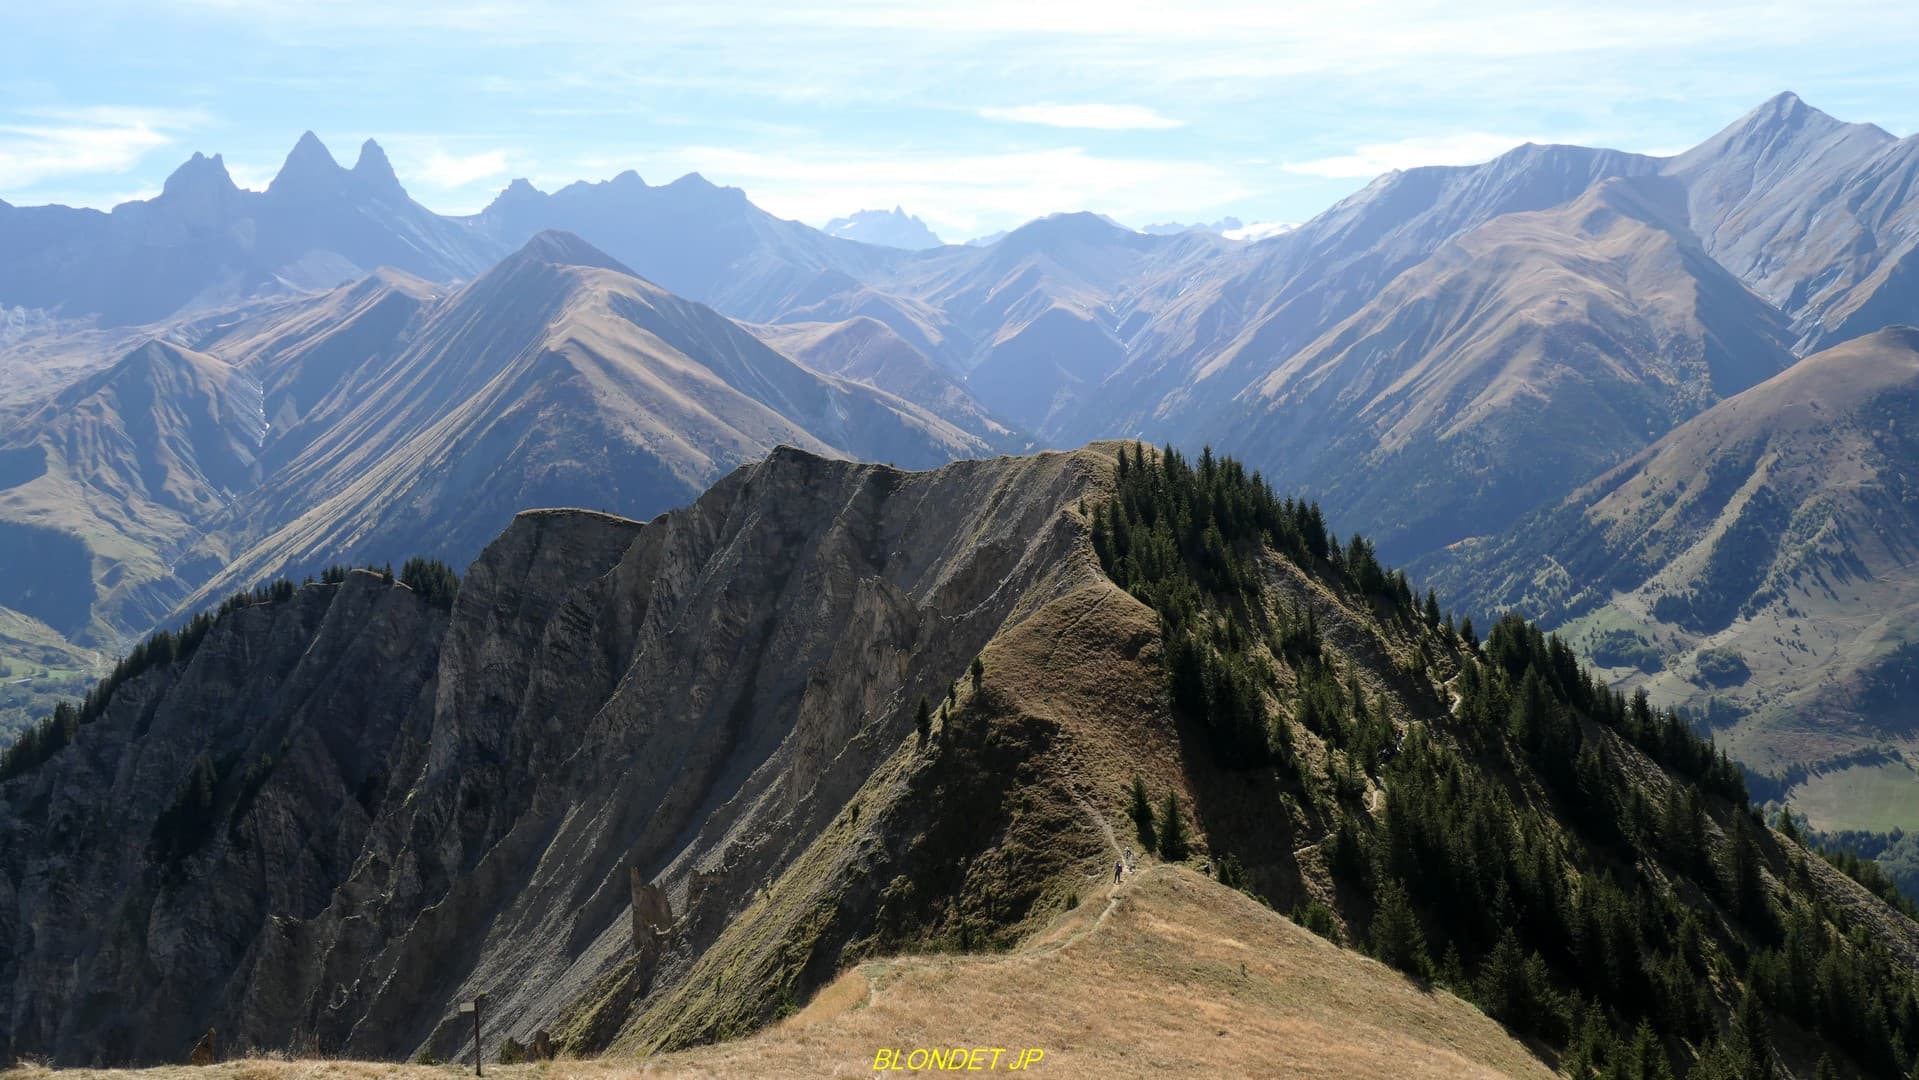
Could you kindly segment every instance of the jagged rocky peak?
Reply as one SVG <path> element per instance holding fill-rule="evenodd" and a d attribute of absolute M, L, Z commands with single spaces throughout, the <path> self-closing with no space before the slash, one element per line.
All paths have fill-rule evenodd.
<path fill-rule="evenodd" d="M 163 195 L 174 197 L 209 191 L 222 193 L 238 190 L 226 168 L 222 156 L 216 153 L 210 157 L 196 151 L 192 156 L 169 175 L 163 186 Z"/>
<path fill-rule="evenodd" d="M 529 179 L 522 177 L 513 180 L 489 203 L 482 215 L 494 213 L 504 209 L 536 206 L 548 198 L 547 194 L 535 186 Z"/>
<path fill-rule="evenodd" d="M 552 195 L 560 197 L 574 196 L 603 191 L 628 194 L 642 193 L 651 189 L 635 170 L 626 169 L 609 179 L 596 181 L 576 180 L 556 190 Z M 516 181 L 496 201 L 496 205 L 512 194 L 512 201 L 532 201 L 534 197 L 545 198 L 545 194 L 528 182 Z"/>
<path fill-rule="evenodd" d="M 309 130 L 303 133 L 289 153 L 276 177 L 276 182 L 280 180 L 325 175 L 338 171 L 340 167 L 329 150 L 313 131 Z"/>
<path fill-rule="evenodd" d="M 342 166 L 314 133 L 309 131 L 301 136 L 268 188 L 270 195 L 312 198 L 337 196 L 348 192 L 405 199 L 406 194 L 384 149 L 372 137 L 365 140 L 351 169 Z"/>
<path fill-rule="evenodd" d="M 404 191 L 384 150 L 374 139 L 368 138 L 362 145 L 359 156 L 352 170 L 353 176 L 372 188 L 405 195 Z"/>

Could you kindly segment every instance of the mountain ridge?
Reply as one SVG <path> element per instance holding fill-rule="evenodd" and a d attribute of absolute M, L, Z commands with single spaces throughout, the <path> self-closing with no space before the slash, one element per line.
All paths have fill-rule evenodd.
<path fill-rule="evenodd" d="M 1230 459 L 1182 460 L 1111 442 L 1072 453 L 960 463 L 917 474 L 780 449 L 649 524 L 569 510 L 520 513 L 445 600 L 365 571 L 254 593 L 126 678 L 66 737 L 5 761 L 0 820 L 0 962 L 10 1051 L 99 1063 L 180 1055 L 207 1025 L 238 1046 L 304 1045 L 332 1056 L 454 1055 L 472 1037 L 452 1003 L 488 992 L 493 1051 L 542 1027 L 573 1052 L 653 1053 L 736 1037 L 817 996 L 852 966 L 899 953 L 1035 944 L 1121 861 L 1146 871 L 1134 891 L 1193 881 L 1204 898 L 1225 890 L 1151 863 L 1133 838 L 1175 864 L 1190 858 L 1327 935 L 1470 998 L 1556 1063 L 1665 1060 L 1713 1077 L 1835 1054 L 1882 1072 L 1910 1056 L 1904 1021 L 1871 1027 L 1919 954 L 1919 926 L 1750 813 L 1738 772 L 1677 720 L 1596 685 L 1559 641 L 1503 619 L 1481 644 L 1425 611 L 1358 538 L 1336 555 L 1313 510 L 1278 498 Z M 1783 972 L 1804 963 L 1866 965 L 1835 1015 L 1796 991 Z M 1127 818 L 1127 777 L 1166 795 L 1165 809 Z M 1202 507 L 1208 540 L 1178 537 L 1173 506 Z M 1856 953 L 1839 927 L 1872 936 Z M 57 890 L 45 868 L 72 860 Z M 1341 973 L 1376 970 L 1339 955 Z"/>

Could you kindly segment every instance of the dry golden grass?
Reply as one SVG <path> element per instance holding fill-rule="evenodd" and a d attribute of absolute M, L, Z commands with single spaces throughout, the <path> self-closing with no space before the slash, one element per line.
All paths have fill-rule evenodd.
<path fill-rule="evenodd" d="M 871 1076 L 878 1048 L 993 1047 L 1044 1049 L 1036 1074 L 1061 1077 L 1270 1076 L 1301 1077 L 1549 1077 L 1551 1071 L 1493 1021 L 1444 991 L 1426 990 L 1372 961 L 1323 941 L 1244 896 L 1183 868 L 1156 865 L 1109 891 L 1088 882 L 1088 899 L 1013 952 L 995 955 L 896 958 L 863 964 L 842 974 L 801 1012 L 746 1040 L 644 1059 L 610 1058 L 487 1068 L 487 1074 L 515 1080 L 641 1076 L 682 1077 Z M 59 1071 L 58 1080 L 426 1080 L 462 1075 L 462 1068 L 332 1061 L 250 1059 L 201 1069 L 177 1067 L 132 1071 Z M 29 1066 L 0 1075 L 0 1080 L 55 1080 L 55 1071 Z"/>

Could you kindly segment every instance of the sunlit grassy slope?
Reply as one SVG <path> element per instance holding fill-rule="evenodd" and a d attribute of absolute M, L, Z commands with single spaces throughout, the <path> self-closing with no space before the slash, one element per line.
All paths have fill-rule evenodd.
<path fill-rule="evenodd" d="M 1552 1071 L 1495 1022 L 1445 991 L 1426 989 L 1360 954 L 1329 944 L 1254 901 L 1189 869 L 1155 865 L 1116 888 L 1089 879 L 1081 903 L 1009 953 L 877 959 L 848 970 L 795 1014 L 748 1039 L 650 1058 L 613 1057 L 486 1069 L 504 1078 L 651 1076 L 726 1077 L 871 1076 L 879 1048 L 990 1047 L 1044 1050 L 1034 1075 L 1065 1077 L 1262 1076 L 1317 1077 L 1545 1077 Z M 421 1080 L 459 1075 L 470 1069 L 366 1062 L 250 1059 L 216 1067 L 58 1073 L 65 1080 L 308 1080 Z M 7 1080 L 31 1080 L 56 1074 L 31 1066 L 4 1074 Z"/>

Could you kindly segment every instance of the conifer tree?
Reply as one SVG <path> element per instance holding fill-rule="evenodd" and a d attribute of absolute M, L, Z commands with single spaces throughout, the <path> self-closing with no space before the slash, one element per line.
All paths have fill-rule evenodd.
<path fill-rule="evenodd" d="M 1590 1080 L 1599 1065 L 1599 1053 L 1609 1034 L 1605 1025 L 1602 1011 L 1595 1006 L 1582 1002 L 1578 1006 L 1575 1018 L 1573 1043 L 1561 1064 L 1563 1072 L 1574 1080 Z"/>
<path fill-rule="evenodd" d="M 425 598 L 428 603 L 445 610 L 450 610 L 457 596 L 460 582 L 457 576 L 448 565 L 438 560 L 415 557 L 406 560 L 398 578 L 411 589 Z"/>
<path fill-rule="evenodd" d="M 1738 1060 L 1740 1080 L 1775 1080 L 1777 1073 L 1774 1066 L 1770 1035 L 1770 1025 L 1763 1006 L 1754 992 L 1749 978 L 1733 1019 L 1733 1049 Z"/>
<path fill-rule="evenodd" d="M 1672 1073 L 1666 1053 L 1649 1021 L 1642 1018 L 1635 1032 L 1628 1054 L 1627 1068 L 1630 1075 L 1641 1080 L 1671 1080 Z"/>
<path fill-rule="evenodd" d="M 931 711 L 926 699 L 922 697 L 919 701 L 916 719 L 916 725 L 920 739 L 923 743 L 930 736 L 932 720 Z"/>
<path fill-rule="evenodd" d="M 1169 791 L 1162 805 L 1159 817 L 1158 851 L 1161 857 L 1170 862 L 1182 862 L 1189 853 L 1187 834 L 1175 794 Z"/>
<path fill-rule="evenodd" d="M 1537 668 L 1529 667 L 1514 701 L 1508 724 L 1509 735 L 1517 745 L 1536 752 L 1540 746 L 1540 739 L 1551 707 L 1547 688 Z"/>
<path fill-rule="evenodd" d="M 1370 940 L 1373 955 L 1383 963 L 1422 977 L 1426 975 L 1428 960 L 1423 933 L 1404 887 L 1397 878 L 1388 877 L 1381 885 L 1377 897 L 1375 914 L 1371 925 Z"/>
<path fill-rule="evenodd" d="M 1778 831 L 1786 838 L 1796 843 L 1801 842 L 1801 836 L 1789 806 L 1783 806 L 1779 812 L 1777 820 Z"/>
<path fill-rule="evenodd" d="M 1137 838 L 1144 851 L 1154 851 L 1157 846 L 1154 813 L 1147 790 L 1142 778 L 1136 773 L 1129 788 L 1127 814 L 1134 824 Z"/>
<path fill-rule="evenodd" d="M 976 655 L 970 667 L 970 673 L 973 689 L 977 693 L 981 688 L 985 672 L 983 660 Z"/>

